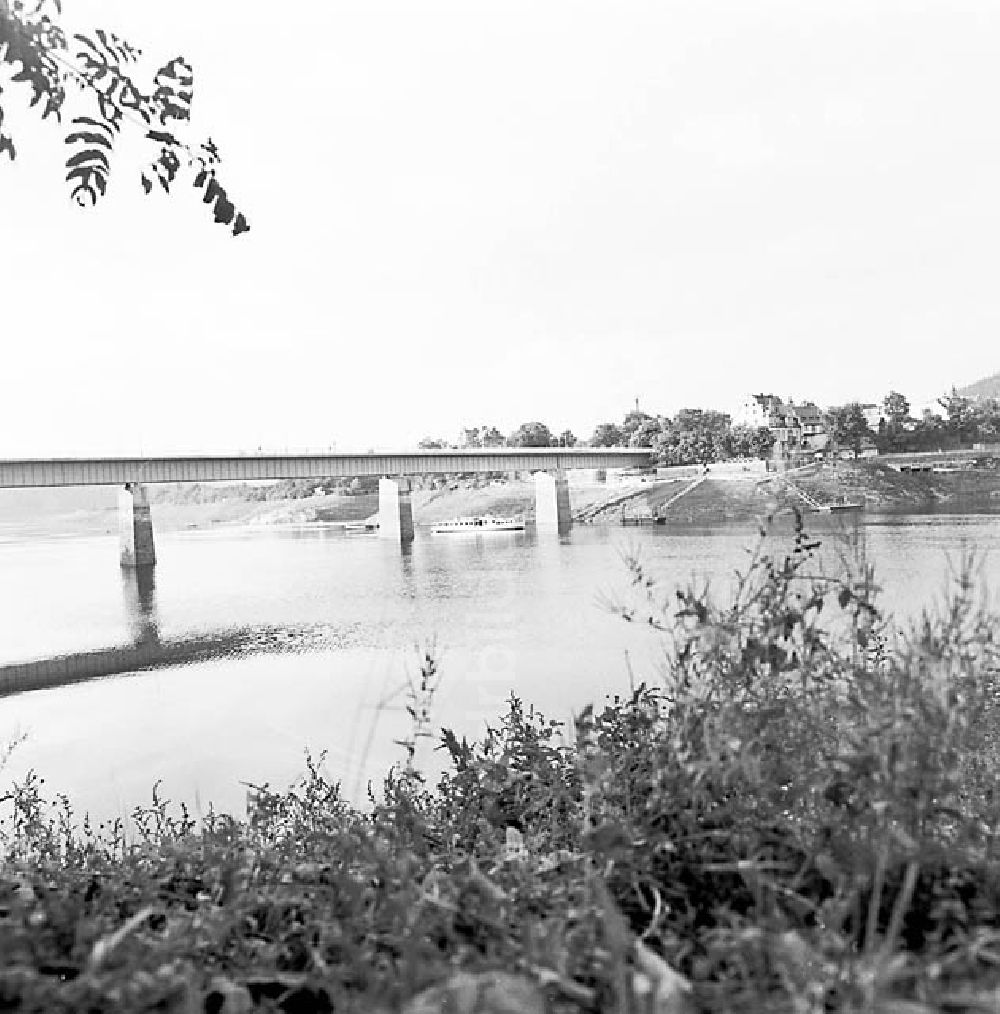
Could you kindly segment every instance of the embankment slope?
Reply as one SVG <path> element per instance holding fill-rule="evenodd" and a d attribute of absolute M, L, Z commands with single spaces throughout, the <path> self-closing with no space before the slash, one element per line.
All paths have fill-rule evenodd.
<path fill-rule="evenodd" d="M 638 491 L 629 500 L 597 513 L 593 520 L 597 523 L 616 523 L 624 512 L 662 514 L 671 522 L 710 523 L 745 520 L 794 506 L 810 509 L 802 493 L 820 504 L 857 503 L 870 510 L 901 511 L 937 508 L 964 511 L 1000 510 L 1000 469 L 975 469 L 937 473 L 902 473 L 878 463 L 841 461 L 818 463 L 804 469 L 752 479 L 715 478 L 711 476 L 671 504 L 683 483 L 659 483 Z"/>

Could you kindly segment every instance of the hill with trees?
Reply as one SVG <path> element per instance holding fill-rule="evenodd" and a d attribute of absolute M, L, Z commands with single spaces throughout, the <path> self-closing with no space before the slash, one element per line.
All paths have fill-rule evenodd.
<path fill-rule="evenodd" d="M 621 424 L 606 421 L 596 427 L 590 442 L 592 446 L 626 446 L 650 448 L 659 464 L 667 465 L 705 464 L 726 459 L 743 457 L 766 458 L 774 444 L 774 436 L 766 427 L 754 428 L 732 425 L 730 416 L 714 410 L 687 408 L 679 411 L 673 418 L 663 415 L 652 416 L 638 410 L 629 411 Z"/>
<path fill-rule="evenodd" d="M 992 399 L 1000 399 L 1000 372 L 979 380 L 958 390 L 957 393 L 961 396 L 975 400 Z"/>

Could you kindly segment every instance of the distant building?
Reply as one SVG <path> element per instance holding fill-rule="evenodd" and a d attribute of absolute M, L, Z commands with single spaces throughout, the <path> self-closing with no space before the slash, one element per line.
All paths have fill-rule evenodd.
<path fill-rule="evenodd" d="M 878 433 L 881 425 L 886 421 L 886 416 L 881 406 L 873 403 L 866 403 L 860 405 L 861 410 L 865 418 L 867 424 L 872 431 Z"/>
<path fill-rule="evenodd" d="M 796 403 L 790 400 L 786 402 L 774 395 L 761 393 L 750 396 L 743 400 L 732 415 L 733 424 L 747 426 L 753 428 L 766 427 L 775 435 L 774 456 L 785 456 L 794 451 L 813 448 L 825 442 L 825 425 L 822 411 L 811 401 Z"/>
<path fill-rule="evenodd" d="M 732 424 L 755 428 L 768 426 L 773 414 L 781 408 L 781 399 L 776 396 L 768 394 L 755 394 L 745 398 L 731 414 Z"/>
<path fill-rule="evenodd" d="M 794 419 L 793 426 L 798 430 L 804 446 L 809 446 L 814 438 L 825 433 L 824 415 L 815 403 L 808 401 L 797 404 L 789 402 L 786 407 L 786 418 Z"/>

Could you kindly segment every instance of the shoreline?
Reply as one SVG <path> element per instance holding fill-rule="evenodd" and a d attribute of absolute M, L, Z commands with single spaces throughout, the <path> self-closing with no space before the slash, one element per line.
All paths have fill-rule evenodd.
<path fill-rule="evenodd" d="M 686 490 L 691 480 L 683 478 L 625 484 L 587 482 L 571 483 L 571 500 L 577 523 L 620 525 L 623 517 L 662 514 L 669 524 L 687 524 L 750 521 L 771 512 L 796 507 L 813 512 L 803 493 L 818 503 L 858 503 L 867 513 L 890 514 L 913 513 L 1000 514 L 1000 470 L 968 470 L 950 473 L 900 473 L 882 465 L 853 462 L 820 463 L 787 476 L 782 472 L 745 478 L 708 474 L 699 489 Z M 233 499 L 180 503 L 164 499 L 151 503 L 154 530 L 162 534 L 223 529 L 260 530 L 297 527 L 343 530 L 348 523 L 377 518 L 377 494 L 354 496 L 331 495 L 263 501 Z M 485 514 L 522 515 L 530 524 L 534 513 L 534 483 L 524 480 L 508 480 L 477 487 L 414 491 L 412 497 L 414 523 L 419 529 L 457 516 Z M 0 526 L 0 543 L 35 536 L 50 537 L 115 535 L 118 530 L 117 507 L 70 511 L 39 511 L 30 519 L 4 519 Z"/>

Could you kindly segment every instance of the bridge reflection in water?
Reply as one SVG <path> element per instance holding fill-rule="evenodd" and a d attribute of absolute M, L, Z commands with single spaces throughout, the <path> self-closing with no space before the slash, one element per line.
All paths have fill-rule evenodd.
<path fill-rule="evenodd" d="M 161 639 L 156 605 L 155 567 L 121 568 L 123 599 L 131 643 L 17 663 L 0 664 L 0 697 L 26 691 L 55 687 L 71 683 L 141 671 L 179 666 L 221 657 L 235 657 L 239 655 L 310 650 L 325 642 L 326 629 L 315 625 L 247 626 Z"/>

